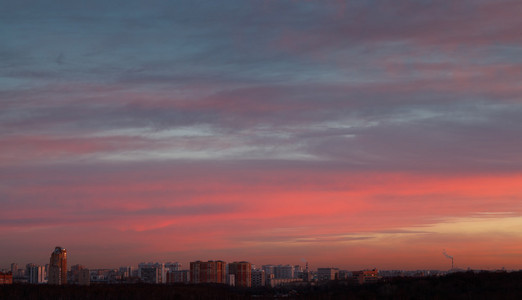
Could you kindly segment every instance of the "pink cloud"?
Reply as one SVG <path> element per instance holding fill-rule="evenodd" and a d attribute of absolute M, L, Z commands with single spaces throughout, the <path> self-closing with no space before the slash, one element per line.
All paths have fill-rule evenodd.
<path fill-rule="evenodd" d="M 163 257 L 179 255 L 188 260 L 200 258 L 190 257 L 191 252 L 209 257 L 220 254 L 229 257 L 243 254 L 247 259 L 268 263 L 269 257 L 291 258 L 290 249 L 306 249 L 302 252 L 315 262 L 349 264 L 354 259 L 341 256 L 342 249 L 362 249 L 352 255 L 363 261 L 391 266 L 382 257 L 406 258 L 402 251 L 414 256 L 411 265 L 421 265 L 427 255 L 417 255 L 408 250 L 410 240 L 398 241 L 396 252 L 387 252 L 385 244 L 380 244 L 377 236 L 397 233 L 413 237 L 403 228 L 417 228 L 423 238 L 418 246 L 447 243 L 451 239 L 422 234 L 432 225 L 449 219 L 473 216 L 481 212 L 510 212 L 506 217 L 521 216 L 519 198 L 522 192 L 520 175 L 434 176 L 403 173 L 355 173 L 334 171 L 304 172 L 288 169 L 276 175 L 271 171 L 207 167 L 195 165 L 192 170 L 186 166 L 144 170 L 140 172 L 112 171 L 105 175 L 97 172 L 78 177 L 72 181 L 53 180 L 46 184 L 27 183 L 22 190 L 14 187 L 3 190 L 12 201 L 1 214 L 0 236 L 8 240 L 18 240 L 17 236 L 27 238 L 44 247 L 44 241 L 58 231 L 69 231 L 58 242 L 76 248 L 89 243 L 102 243 L 104 248 L 115 253 L 119 243 L 133 242 L 139 248 L 129 250 L 129 259 L 149 255 Z M 473 248 L 460 248 L 460 252 L 487 253 L 487 247 L 479 243 Z M 320 248 L 330 247 L 335 255 L 324 257 L 325 251 Z M 82 252 L 80 259 L 93 260 L 89 253 Z M 75 237 L 74 231 L 85 232 L 82 238 Z M 153 251 L 142 249 L 140 245 L 149 245 Z M 505 239 L 500 243 L 512 247 Z M 266 253 L 259 253 L 259 249 L 266 249 Z M 445 261 L 441 260 L 437 265 L 444 265 Z"/>

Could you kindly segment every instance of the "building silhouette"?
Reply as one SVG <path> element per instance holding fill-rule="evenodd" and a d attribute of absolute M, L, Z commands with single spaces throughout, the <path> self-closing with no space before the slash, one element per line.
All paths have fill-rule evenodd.
<path fill-rule="evenodd" d="M 65 248 L 57 247 L 52 253 L 50 259 L 48 279 L 48 284 L 61 285 L 67 284 L 67 253 Z"/>

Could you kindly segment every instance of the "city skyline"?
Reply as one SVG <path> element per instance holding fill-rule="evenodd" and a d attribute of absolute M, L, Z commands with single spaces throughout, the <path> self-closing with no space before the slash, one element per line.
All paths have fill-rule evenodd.
<path fill-rule="evenodd" d="M 334 283 L 353 287 L 358 285 L 382 283 L 385 278 L 402 278 L 437 277 L 449 275 L 453 273 L 462 273 L 463 270 L 455 269 L 446 271 L 436 270 L 378 270 L 377 268 L 351 271 L 333 267 L 311 268 L 307 262 L 304 266 L 287 264 L 254 266 L 250 262 L 244 261 L 225 262 L 221 260 L 198 261 L 191 261 L 189 269 L 185 268 L 178 262 L 157 262 L 139 263 L 137 268 L 133 266 L 122 266 L 118 268 L 108 269 L 89 268 L 79 264 L 67 266 L 67 249 L 58 246 L 51 252 L 49 264 L 44 266 L 31 263 L 27 264 L 25 268 L 19 268 L 18 264 L 12 262 L 10 270 L 0 269 L 0 286 L 25 284 L 36 285 L 48 284 L 52 286 L 63 285 L 75 286 L 106 285 L 139 285 L 145 284 L 160 285 L 192 285 L 205 284 L 226 285 L 246 289 L 268 289 L 278 287 L 303 287 L 322 286 Z M 468 270 L 468 273 L 488 273 L 481 270 Z M 520 271 L 502 270 L 502 273 L 520 273 Z"/>
<path fill-rule="evenodd" d="M 253 264 L 249 261 L 224 261 L 219 259 L 201 260 L 193 260 L 186 264 L 182 264 L 178 261 L 152 261 L 115 267 L 88 267 L 82 264 L 69 264 L 66 249 L 57 245 L 51 253 L 49 263 L 43 264 L 11 262 L 9 269 L 0 267 L 0 271 L 6 274 L 11 274 L 18 279 L 22 278 L 27 280 L 31 283 L 42 283 L 41 279 L 45 277 L 46 283 L 49 276 L 49 284 L 59 285 L 69 284 L 68 279 L 74 279 L 74 284 L 78 283 L 78 273 L 82 270 L 114 270 L 121 273 L 130 273 L 124 276 L 132 277 L 131 273 L 137 273 L 140 278 L 139 269 L 158 269 L 158 283 L 166 283 L 165 272 L 172 271 L 190 271 L 191 277 L 189 281 L 195 283 L 204 283 L 209 281 L 220 281 L 214 283 L 223 283 L 227 282 L 225 275 L 233 274 L 240 277 L 239 285 L 246 285 L 245 278 L 250 278 L 250 270 L 263 270 L 275 275 L 275 278 L 294 278 L 296 272 L 302 273 L 317 269 L 320 274 L 320 269 L 338 271 L 343 268 L 334 265 L 312 268 L 309 262 L 302 260 L 300 264 L 281 263 L 277 264 L 272 263 L 259 265 Z M 451 260 L 451 268 L 447 270 L 430 270 L 440 272 L 441 274 L 466 271 L 464 269 L 454 267 L 454 258 L 443 251 L 444 256 Z M 384 271 L 431 271 L 429 270 L 381 270 Z M 367 268 L 362 271 L 376 271 L 378 268 Z M 493 271 L 491 270 L 474 270 L 468 267 L 467 271 Z M 501 271 L 518 271 L 516 270 L 507 270 L 503 267 Z M 46 273 L 38 274 L 42 270 Z"/>
<path fill-rule="evenodd" d="M 333 266 L 345 269 L 449 269 L 451 255 L 456 267 L 478 269 L 522 269 L 522 41 L 520 37 L 522 1 L 492 1 L 371 1 L 225 0 L 217 3 L 206 1 L 90 1 L 85 3 L 0 0 L 0 268 L 14 263 L 48 263 L 50 250 L 59 244 L 69 251 L 68 263 L 97 267 L 117 267 L 151 261 L 180 261 L 185 267 L 192 260 L 248 261 L 253 264 L 303 264 L 305 260 L 315 267 Z"/>

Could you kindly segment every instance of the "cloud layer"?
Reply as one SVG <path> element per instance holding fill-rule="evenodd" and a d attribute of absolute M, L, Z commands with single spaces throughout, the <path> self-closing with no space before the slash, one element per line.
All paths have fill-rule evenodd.
<path fill-rule="evenodd" d="M 72 260 L 93 266 L 131 264 L 144 260 L 245 259 L 257 263 L 299 263 L 302 257 L 317 265 L 336 265 L 346 268 L 446 268 L 441 248 L 453 253 L 465 267 L 520 267 L 521 234 L 512 228 L 521 222 L 522 76 L 520 1 L 461 1 L 454 3 L 411 1 L 222 1 L 213 5 L 205 1 L 183 1 L 175 3 L 126 1 L 118 2 L 91 1 L 87 4 L 1 1 L 0 22 L 0 147 L 0 237 L 7 245 L 0 267 L 16 261 L 46 260 L 50 250 L 58 244 L 70 249 Z M 483 241 L 495 238 L 495 249 Z M 499 228 L 494 232 L 485 229 L 481 224 Z"/>

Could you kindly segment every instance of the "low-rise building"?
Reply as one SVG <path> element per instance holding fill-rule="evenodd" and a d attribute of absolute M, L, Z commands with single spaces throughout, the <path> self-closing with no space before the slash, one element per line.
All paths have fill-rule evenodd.
<path fill-rule="evenodd" d="M 13 277 L 11 272 L 5 272 L 7 273 L 0 272 L 0 285 L 11 284 L 13 283 Z"/>
<path fill-rule="evenodd" d="M 352 274 L 354 278 L 357 278 L 359 284 L 369 283 L 373 282 L 377 282 L 383 278 L 379 275 L 379 271 L 377 269 L 373 269 L 371 270 L 353 271 Z"/>
<path fill-rule="evenodd" d="M 288 285 L 296 285 L 301 284 L 303 283 L 303 279 L 297 278 L 275 278 L 271 276 L 268 280 L 268 281 L 266 285 L 270 287 L 274 287 Z"/>

